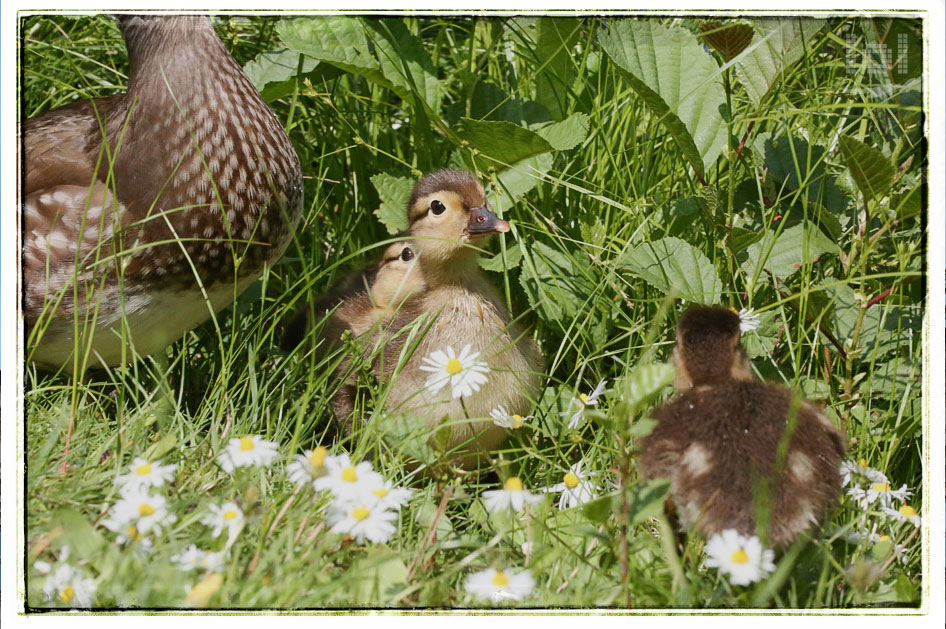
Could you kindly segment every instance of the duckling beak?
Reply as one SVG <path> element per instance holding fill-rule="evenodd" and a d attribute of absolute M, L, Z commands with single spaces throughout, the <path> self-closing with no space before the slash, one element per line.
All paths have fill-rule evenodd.
<path fill-rule="evenodd" d="M 487 207 L 485 206 L 471 209 L 470 216 L 466 230 L 471 237 L 476 237 L 494 233 L 502 233 L 510 231 L 510 226 L 508 222 L 501 219 Z"/>

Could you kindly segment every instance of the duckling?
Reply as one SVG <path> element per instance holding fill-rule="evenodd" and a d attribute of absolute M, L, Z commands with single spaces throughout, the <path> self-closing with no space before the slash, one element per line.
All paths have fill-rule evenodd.
<path fill-rule="evenodd" d="M 324 343 L 324 351 L 330 352 L 339 347 L 344 333 L 349 329 L 363 349 L 362 359 L 367 359 L 373 348 L 383 347 L 371 365 L 374 373 L 380 381 L 393 370 L 402 342 L 392 335 L 416 318 L 419 313 L 413 306 L 414 298 L 425 289 L 425 284 L 417 262 L 417 256 L 409 241 L 400 241 L 387 246 L 380 262 L 347 275 L 310 307 L 299 312 L 290 322 L 283 340 L 283 348 L 289 350 L 301 341 L 306 332 L 309 309 L 319 318 L 328 316 L 319 336 Z M 350 430 L 357 385 L 351 358 L 347 358 L 334 370 L 337 375 L 344 375 L 345 380 L 333 398 L 332 403 L 337 423 L 346 431 Z"/>
<path fill-rule="evenodd" d="M 437 441 L 458 455 L 453 461 L 468 468 L 476 465 L 480 454 L 497 446 L 508 435 L 506 430 L 493 424 L 489 412 L 499 406 L 522 416 L 528 415 L 539 393 L 543 363 L 539 350 L 520 325 L 513 321 L 498 292 L 489 282 L 477 264 L 478 248 L 489 235 L 509 231 L 509 224 L 495 215 L 488 207 L 484 187 L 471 173 L 455 170 L 438 170 L 423 177 L 414 187 L 407 207 L 410 230 L 426 286 L 418 301 L 417 310 L 435 319 L 391 385 L 385 407 L 390 412 L 421 420 L 431 429 L 448 417 L 452 424 L 448 441 Z M 433 394 L 424 388 L 429 374 L 423 370 L 423 359 L 433 352 L 451 347 L 458 351 L 467 346 L 489 365 L 488 381 L 481 389 L 468 396 L 453 398 L 449 392 Z"/>
<path fill-rule="evenodd" d="M 670 361 L 676 366 L 675 397 L 651 414 L 658 423 L 651 434 L 640 440 L 639 473 L 644 479 L 670 478 L 671 494 L 681 526 L 709 537 L 731 527 L 744 535 L 764 535 L 767 543 L 781 549 L 828 517 L 840 490 L 839 465 L 845 449 L 845 438 L 818 407 L 794 395 L 788 388 L 757 381 L 750 371 L 748 358 L 740 342 L 740 317 L 728 308 L 695 306 L 685 312 L 678 323 L 676 344 Z M 768 529 L 756 516 L 767 513 Z"/>

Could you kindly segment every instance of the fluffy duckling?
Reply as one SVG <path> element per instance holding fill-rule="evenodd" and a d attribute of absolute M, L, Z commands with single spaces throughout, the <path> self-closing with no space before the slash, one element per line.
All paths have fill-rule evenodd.
<path fill-rule="evenodd" d="M 677 327 L 677 340 L 671 360 L 676 366 L 676 396 L 651 414 L 658 423 L 650 435 L 640 440 L 639 472 L 644 479 L 670 478 L 672 498 L 682 527 L 709 536 L 731 528 L 745 535 L 766 534 L 756 516 L 768 512 L 767 543 L 781 549 L 823 520 L 833 507 L 840 489 L 839 465 L 845 449 L 844 437 L 817 406 L 794 396 L 788 388 L 756 381 L 750 373 L 748 358 L 740 343 L 740 317 L 728 308 L 698 306 L 685 311 Z"/>
<path fill-rule="evenodd" d="M 427 288 L 418 299 L 418 310 L 435 318 L 431 326 L 391 386 L 386 405 L 388 411 L 424 420 L 428 427 L 434 427 L 448 417 L 453 424 L 446 449 L 457 449 L 457 464 L 475 466 L 480 451 L 494 448 L 508 435 L 505 429 L 494 425 L 489 417 L 490 411 L 501 405 L 514 414 L 527 415 L 531 410 L 539 392 L 543 363 L 537 347 L 510 315 L 497 292 L 477 265 L 478 248 L 489 235 L 509 231 L 509 224 L 495 215 L 488 207 L 484 187 L 471 173 L 454 170 L 439 170 L 426 175 L 414 187 L 408 205 L 410 231 Z M 430 374 L 423 370 L 423 359 L 433 352 L 451 347 L 458 352 L 467 345 L 489 366 L 488 382 L 471 395 L 453 398 L 448 387 L 433 394 L 424 387 Z"/>

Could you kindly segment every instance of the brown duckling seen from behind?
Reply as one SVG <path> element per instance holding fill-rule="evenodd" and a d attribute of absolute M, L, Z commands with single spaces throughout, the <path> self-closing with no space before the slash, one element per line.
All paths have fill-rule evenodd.
<path fill-rule="evenodd" d="M 484 187 L 471 173 L 455 170 L 440 170 L 428 174 L 415 185 L 408 204 L 408 217 L 412 239 L 417 250 L 426 288 L 418 300 L 418 310 L 434 318 L 430 328 L 392 385 L 386 404 L 387 411 L 406 416 L 431 428 L 449 418 L 452 425 L 446 449 L 456 449 L 458 455 L 452 460 L 466 466 L 475 466 L 480 451 L 494 449 L 507 435 L 507 430 L 491 423 L 490 411 L 502 405 L 510 413 L 526 416 L 531 411 L 539 391 L 543 364 L 538 349 L 522 327 L 514 322 L 498 293 L 477 265 L 479 249 L 489 235 L 509 231 L 509 224 L 495 215 L 488 207 Z M 450 347 L 459 353 L 467 344 L 489 367 L 488 381 L 477 392 L 458 398 L 452 397 L 448 386 L 435 394 L 424 386 L 430 374 L 422 369 L 424 356 Z"/>
<path fill-rule="evenodd" d="M 639 472 L 644 479 L 670 478 L 671 496 L 682 528 L 693 529 L 707 537 L 734 528 L 744 535 L 762 535 L 770 545 L 781 549 L 828 517 L 840 490 L 839 464 L 845 449 L 844 437 L 819 408 L 795 395 L 787 388 L 754 380 L 740 340 L 740 317 L 728 308 L 696 306 L 686 311 L 678 323 L 676 344 L 671 360 L 676 366 L 676 396 L 651 414 L 658 423 L 651 434 L 640 440 Z M 767 533 L 756 517 L 768 513 Z"/>

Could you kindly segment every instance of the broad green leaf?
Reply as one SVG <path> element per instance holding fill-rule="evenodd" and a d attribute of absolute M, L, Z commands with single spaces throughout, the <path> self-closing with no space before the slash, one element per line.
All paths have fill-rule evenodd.
<path fill-rule="evenodd" d="M 556 150 L 562 151 L 572 149 L 583 141 L 587 135 L 588 127 L 588 115 L 581 113 L 575 113 L 561 122 L 553 123 L 535 131 L 542 137 Z"/>
<path fill-rule="evenodd" d="M 489 258 L 480 258 L 478 261 L 479 266 L 487 271 L 500 272 L 504 270 L 513 269 L 519 265 L 522 257 L 521 245 L 517 243 L 507 248 L 506 252 L 505 261 L 501 252 Z"/>
<path fill-rule="evenodd" d="M 702 252 L 682 240 L 672 237 L 643 243 L 624 255 L 621 264 L 653 286 L 666 293 L 673 291 L 675 295 L 692 302 L 707 304 L 718 304 L 721 292 L 721 282 L 714 267 Z"/>
<path fill-rule="evenodd" d="M 764 97 L 781 76 L 784 69 L 790 66 L 800 59 L 810 38 L 825 24 L 825 20 L 809 18 L 774 18 L 753 21 L 757 33 L 751 44 L 735 60 L 735 71 L 753 103 L 758 106 Z"/>
<path fill-rule="evenodd" d="M 408 229 L 407 211 L 406 207 L 415 182 L 407 177 L 398 177 L 385 173 L 379 173 L 370 178 L 381 200 L 381 206 L 373 212 L 385 226 L 389 234 L 395 235 Z"/>
<path fill-rule="evenodd" d="M 884 196 L 892 184 L 895 173 L 893 166 L 887 158 L 879 149 L 868 146 L 848 136 L 841 136 L 838 141 L 842 157 L 859 189 L 868 198 L 878 199 Z"/>
<path fill-rule="evenodd" d="M 742 265 L 742 269 L 750 280 L 760 277 L 763 269 L 780 279 L 785 280 L 805 264 L 811 264 L 823 254 L 837 251 L 837 245 L 833 242 L 816 226 L 810 222 L 785 229 L 776 237 L 774 232 L 769 232 L 762 240 L 751 245 L 746 251 L 746 258 Z"/>
<path fill-rule="evenodd" d="M 656 364 L 638 365 L 632 371 L 622 378 L 618 388 L 621 393 L 621 400 L 633 410 L 638 408 L 672 383 L 674 379 L 675 370 L 672 365 L 665 363 L 654 363 Z"/>
<path fill-rule="evenodd" d="M 640 484 L 630 490 L 630 504 L 631 526 L 635 525 L 659 514 L 663 508 L 663 504 L 669 493 L 671 482 L 667 479 L 655 479 Z"/>
<path fill-rule="evenodd" d="M 393 88 L 391 82 L 384 76 L 377 58 L 372 55 L 363 24 L 358 18 L 339 15 L 299 18 L 279 21 L 276 28 L 283 42 L 288 48 L 335 66 L 347 72 L 359 74 L 372 81 L 389 88 Z"/>
<path fill-rule="evenodd" d="M 479 151 L 482 155 L 498 162 L 497 167 L 508 166 L 537 155 L 553 150 L 552 145 L 535 132 L 519 125 L 504 121 L 484 121 L 461 117 L 456 129 L 457 136 Z"/>
<path fill-rule="evenodd" d="M 616 496 L 612 495 L 607 495 L 588 502 L 581 506 L 581 514 L 590 521 L 599 524 L 606 522 L 614 511 L 614 504 L 617 500 Z"/>
<path fill-rule="evenodd" d="M 543 104 L 553 118 L 559 120 L 567 116 L 569 95 L 576 73 L 573 51 L 581 24 L 581 20 L 543 17 L 537 20 L 537 41 L 534 49 L 538 70 L 535 80 L 535 92 L 537 101 Z"/>
<path fill-rule="evenodd" d="M 142 456 L 147 460 L 151 462 L 157 461 L 169 452 L 174 449 L 177 444 L 177 437 L 175 433 L 170 432 L 147 449 Z"/>
<path fill-rule="evenodd" d="M 835 213 L 843 212 L 847 208 L 849 201 L 847 194 L 839 188 L 834 177 L 827 172 L 825 161 L 827 149 L 821 146 L 809 144 L 804 138 L 783 136 L 773 139 L 769 134 L 760 134 L 753 144 L 755 150 L 764 157 L 764 162 L 772 177 L 784 184 L 785 192 L 793 192 L 805 185 L 808 203 L 814 202 Z"/>
<path fill-rule="evenodd" d="M 301 73 L 308 76 L 320 66 L 319 61 L 295 51 L 286 49 L 280 49 L 261 53 L 254 59 L 245 64 L 244 71 L 247 76 L 267 101 L 275 100 L 291 93 L 295 88 L 295 80 L 296 74 L 299 69 L 300 57 L 302 60 Z"/>
<path fill-rule="evenodd" d="M 490 207 L 499 210 L 504 210 L 512 206 L 520 197 L 533 189 L 552 166 L 553 158 L 553 153 L 545 153 L 518 163 L 493 175 L 494 182 L 487 189 L 487 200 Z"/>
<path fill-rule="evenodd" d="M 371 34 L 375 35 L 372 40 L 376 47 L 382 73 L 392 85 L 392 89 L 404 100 L 411 101 L 411 95 L 416 92 L 427 105 L 431 111 L 439 115 L 443 94 L 443 89 L 436 75 L 436 70 L 419 39 L 410 33 L 401 19 L 387 18 L 382 20 L 369 19 L 363 22 Z"/>
<path fill-rule="evenodd" d="M 479 120 L 502 120 L 513 123 L 529 125 L 550 121 L 550 117 L 544 106 L 535 101 L 512 96 L 493 83 L 481 80 L 475 74 L 472 78 L 475 82 L 472 91 L 467 98 L 458 101 L 447 107 L 445 117 L 451 124 L 456 124 L 461 117 L 467 117 Z"/>
<path fill-rule="evenodd" d="M 102 534 L 92 526 L 86 518 L 78 512 L 67 507 L 63 507 L 54 512 L 52 518 L 52 528 L 61 527 L 62 535 L 58 538 L 62 545 L 67 545 L 80 559 L 92 561 L 99 558 L 102 548 L 106 545 L 106 541 Z"/>
<path fill-rule="evenodd" d="M 653 20 L 615 19 L 609 29 L 599 37 L 602 47 L 614 63 L 621 69 L 635 91 L 666 127 L 691 165 L 701 174 L 716 160 L 726 144 L 726 126 L 720 110 L 727 104 L 719 67 L 711 55 L 706 52 L 690 31 L 679 27 L 665 28 Z"/>
<path fill-rule="evenodd" d="M 545 319 L 555 321 L 575 314 L 582 303 L 588 299 L 592 289 L 591 283 L 587 280 L 588 264 L 583 253 L 578 252 L 573 256 L 568 256 L 541 242 L 536 242 L 529 252 L 531 256 L 532 265 L 524 265 L 520 281 L 532 305 Z"/>
<path fill-rule="evenodd" d="M 353 601 L 358 605 L 376 605 L 380 603 L 394 603 L 387 600 L 386 596 L 407 582 L 408 570 L 400 555 L 389 549 L 383 547 L 370 549 L 367 556 L 353 563 L 350 569 L 351 573 L 359 576 L 351 581 Z"/>

